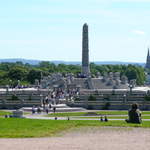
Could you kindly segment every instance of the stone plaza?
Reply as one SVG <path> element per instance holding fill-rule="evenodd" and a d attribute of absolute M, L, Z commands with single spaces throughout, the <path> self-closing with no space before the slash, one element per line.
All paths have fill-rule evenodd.
<path fill-rule="evenodd" d="M 136 80 L 131 80 L 128 83 L 128 79 L 125 75 L 121 75 L 120 72 L 110 72 L 107 74 L 101 75 L 98 71 L 96 76 L 93 78 L 90 71 L 89 62 L 89 44 L 88 27 L 87 23 L 84 23 L 82 31 L 82 62 L 81 73 L 77 76 L 67 72 L 64 76 L 60 73 L 53 73 L 48 76 L 42 76 L 41 80 L 35 80 L 35 85 L 31 88 L 21 88 L 19 89 L 15 88 L 13 89 L 8 87 L 5 89 L 0 89 L 0 108 L 19 108 L 24 107 L 41 106 L 46 104 L 57 104 L 61 103 L 66 104 L 72 107 L 83 107 L 89 109 L 128 109 L 133 102 L 138 102 L 141 109 L 148 110 L 150 109 L 150 104 L 148 100 L 150 93 L 150 88 L 146 87 L 136 87 Z M 94 100 L 89 98 L 93 95 Z M 149 61 L 149 51 L 147 59 Z M 147 63 L 147 67 L 150 65 Z"/>

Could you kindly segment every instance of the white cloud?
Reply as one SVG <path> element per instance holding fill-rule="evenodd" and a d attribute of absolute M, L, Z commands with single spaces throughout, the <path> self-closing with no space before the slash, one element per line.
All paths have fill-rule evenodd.
<path fill-rule="evenodd" d="M 146 33 L 144 31 L 138 30 L 133 30 L 132 32 L 138 35 L 144 35 Z"/>

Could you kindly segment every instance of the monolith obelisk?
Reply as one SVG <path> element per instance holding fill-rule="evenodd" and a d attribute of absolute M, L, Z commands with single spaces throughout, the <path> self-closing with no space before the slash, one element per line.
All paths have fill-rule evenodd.
<path fill-rule="evenodd" d="M 89 63 L 89 46 L 88 31 L 88 25 L 86 23 L 83 25 L 82 40 L 82 75 L 86 77 L 90 74 Z"/>
<path fill-rule="evenodd" d="M 145 69 L 146 68 L 150 69 L 150 56 L 149 47 L 148 50 L 146 63 Z"/>

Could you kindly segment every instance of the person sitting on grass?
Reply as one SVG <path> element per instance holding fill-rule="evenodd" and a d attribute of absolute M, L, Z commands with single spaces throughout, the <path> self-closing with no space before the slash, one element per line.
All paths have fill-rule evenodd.
<path fill-rule="evenodd" d="M 141 117 L 141 113 L 139 109 L 138 110 L 138 106 L 135 102 L 135 104 L 132 104 L 132 108 L 130 109 L 128 113 L 129 119 L 124 120 L 128 123 L 141 123 L 142 122 Z"/>
<path fill-rule="evenodd" d="M 101 122 L 105 121 L 103 120 L 103 116 L 101 116 L 100 119 Z"/>
<path fill-rule="evenodd" d="M 106 115 L 105 114 L 105 118 L 104 121 L 107 122 L 108 122 L 108 119 Z"/>

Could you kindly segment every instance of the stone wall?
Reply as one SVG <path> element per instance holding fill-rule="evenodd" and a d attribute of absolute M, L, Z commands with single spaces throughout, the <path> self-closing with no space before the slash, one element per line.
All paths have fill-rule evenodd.
<path fill-rule="evenodd" d="M 27 90 L 29 91 L 23 90 L 12 90 L 10 91 L 0 91 L 0 108 L 7 108 L 11 109 L 25 107 L 32 107 L 33 105 L 38 106 L 42 105 L 41 104 L 41 99 L 42 99 L 47 96 L 49 91 L 47 90 Z"/>
<path fill-rule="evenodd" d="M 150 110 L 150 100 L 146 100 L 145 97 L 145 96 L 149 96 L 146 91 L 141 91 L 119 90 L 83 90 L 85 91 L 81 91 L 79 96 L 77 97 L 75 97 L 74 102 L 68 102 L 68 105 L 71 106 L 82 107 L 90 109 L 107 109 L 118 110 L 122 110 L 129 109 L 132 104 L 134 103 L 138 103 L 140 107 L 140 109 L 145 110 Z M 90 100 L 90 98 L 91 94 L 94 98 L 94 100 Z"/>

